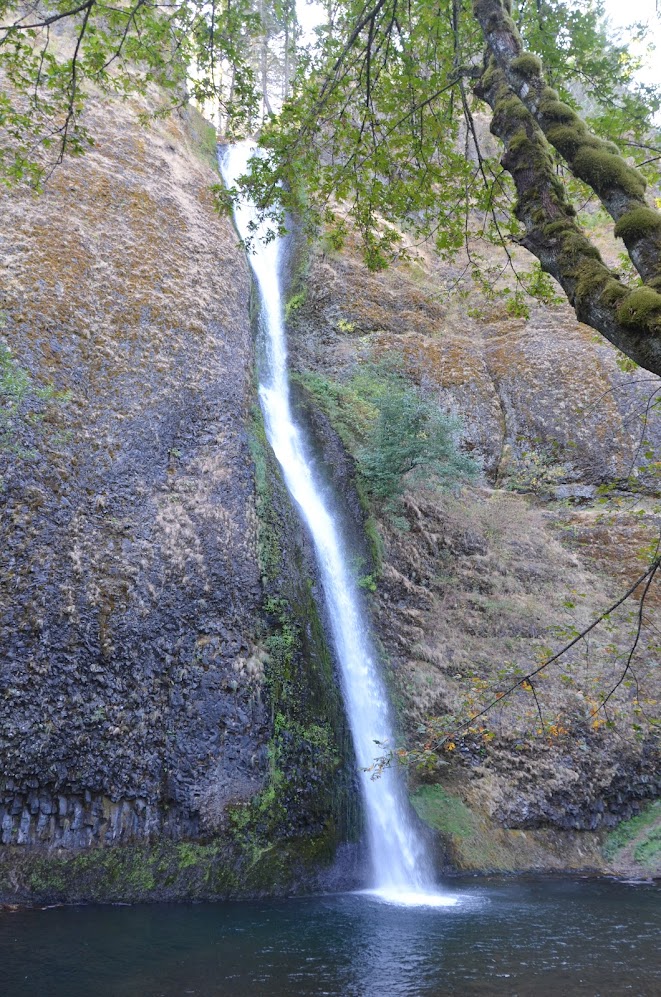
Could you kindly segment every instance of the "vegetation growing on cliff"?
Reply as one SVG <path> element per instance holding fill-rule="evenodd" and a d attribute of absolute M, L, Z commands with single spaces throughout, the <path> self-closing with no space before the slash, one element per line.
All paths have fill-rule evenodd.
<path fill-rule="evenodd" d="M 308 591 L 299 600 L 267 601 L 265 608 L 269 626 L 260 636 L 266 669 L 266 691 L 271 697 L 273 729 L 269 752 L 269 784 L 250 804 L 239 803 L 232 808 L 233 827 L 247 854 L 259 866 L 274 840 L 294 840 L 298 829 L 292 826 L 292 816 L 301 800 L 310 804 L 309 815 L 319 817 L 314 847 L 324 848 L 335 840 L 337 830 L 327 815 L 336 811 L 332 797 L 343 753 L 332 732 L 341 724 L 327 695 L 332 679 L 329 658 L 316 659 L 319 623 Z M 411 385 L 403 374 L 375 376 L 364 368 L 348 380 L 326 379 L 316 375 L 303 380 L 345 435 L 358 463 L 364 493 L 382 507 L 415 482 L 416 474 L 429 472 L 437 482 L 470 473 L 470 463 L 456 451 L 453 424 L 442 419 L 427 395 Z M 543 226 L 545 235 L 559 240 L 564 262 L 573 267 L 583 250 L 591 262 L 577 261 L 577 299 L 586 300 L 601 288 L 617 307 L 617 317 L 623 326 L 635 329 L 642 319 L 654 325 L 657 309 L 654 288 L 641 287 L 629 295 L 609 276 L 605 282 L 595 254 L 580 241 L 564 217 Z M 267 587 L 282 578 L 283 539 L 273 519 L 274 495 L 268 477 L 264 444 L 257 429 L 252 452 L 257 474 L 258 540 L 262 580 Z M 553 713 L 537 709 L 535 675 L 527 668 L 498 676 L 500 683 L 515 683 L 534 725 L 539 717 L 540 736 L 560 740 L 568 733 Z M 356 215 L 366 240 L 368 262 L 377 270 L 399 246 L 397 233 L 384 231 L 384 222 L 377 211 L 371 217 Z M 527 132 L 528 120 L 509 91 L 504 98 L 504 128 L 525 120 L 524 133 L 514 134 L 510 146 L 526 169 L 537 164 L 538 145 Z M 428 530 L 429 523 L 412 502 L 399 522 L 415 528 L 422 543 L 430 544 L 438 577 L 446 567 L 443 529 Z M 507 618 L 505 599 L 484 589 L 490 583 L 477 571 L 470 605 L 474 611 L 471 626 L 479 619 Z M 623 214 L 619 231 L 629 239 L 652 238 L 657 228 L 647 213 L 655 210 L 638 206 Z M 609 159 L 591 162 L 594 184 L 613 177 L 634 197 L 642 188 Z M 547 114 L 573 129 L 571 137 L 553 132 L 559 144 L 579 147 L 584 133 L 573 119 L 570 105 L 548 106 Z M 418 573 L 426 562 L 423 556 L 411 570 L 406 596 L 400 600 L 418 628 L 421 611 L 412 603 L 428 581 Z M 6 385 L 10 406 L 26 397 L 24 371 L 6 362 Z M 330 226 L 329 246 L 338 249 L 344 219 L 324 214 L 315 216 L 314 203 L 310 217 Z M 513 61 L 513 69 L 529 77 L 539 71 L 539 62 L 523 54 Z M 497 238 L 504 201 L 500 201 L 480 235 Z M 134 872 L 136 889 L 151 889 L 153 876 L 138 869 Z M 408 203 L 404 219 L 409 236 L 417 220 L 415 200 Z M 519 301 L 526 288 L 518 275 L 512 317 L 521 317 Z M 350 336 L 357 331 L 352 316 L 341 318 L 336 328 Z M 168 476 L 175 473 L 170 456 L 182 457 L 178 442 L 168 449 Z M 456 546 L 463 559 L 473 542 L 469 532 Z M 582 190 L 560 167 L 564 185 L 571 193 Z M 312 672 L 301 679 L 296 658 L 311 664 Z M 476 712 L 480 692 L 484 697 L 489 690 L 477 685 L 470 713 Z M 555 205 L 561 194 L 551 180 L 546 191 Z M 183 867 L 193 866 L 195 855 L 185 850 L 181 857 Z M 463 204 L 486 206 L 471 191 Z M 300 176 L 301 183 L 291 189 L 299 204 L 305 173 Z M 179 507 L 169 521 L 173 530 L 182 516 Z M 621 648 L 613 652 L 615 667 L 623 665 Z M 387 190 L 374 188 L 375 201 L 387 197 Z M 106 632 L 105 608 L 99 615 L 99 629 Z M 304 302 L 295 297 L 289 310 L 292 315 Z M 453 752 L 443 730 L 438 732 L 449 753 Z M 343 211 L 353 195 L 348 181 Z M 438 207 L 439 191 L 430 180 L 430 188 Z M 498 89 L 501 85 L 495 74 L 486 78 Z M 462 111 L 470 133 L 470 118 L 462 101 Z M 593 714 L 590 719 L 600 725 L 610 723 Z M 373 578 L 367 574 L 364 587 L 372 588 Z M 422 115 L 420 127 L 423 131 L 430 124 Z M 98 707 L 91 716 L 100 718 L 104 707 Z M 596 697 L 588 711 L 600 710 Z M 329 715 L 319 718 L 320 702 Z M 611 156 L 613 151 L 600 147 L 600 154 Z M 583 155 L 583 172 L 591 170 Z M 442 253 L 454 247 L 438 244 Z M 466 214 L 461 217 L 466 238 Z M 404 190 L 392 184 L 395 195 Z M 482 557 L 479 537 L 476 555 Z M 392 347 L 393 337 L 382 336 Z M 415 647 L 407 632 L 408 647 Z M 574 678 L 567 670 L 567 685 Z"/>
<path fill-rule="evenodd" d="M 439 406 L 397 372 L 397 357 L 391 357 L 387 363 L 363 365 L 346 384 L 330 382 L 317 374 L 298 375 L 297 379 L 312 395 L 317 403 L 328 415 L 334 427 L 355 459 L 362 486 L 373 500 L 391 502 L 401 495 L 407 484 L 424 477 L 428 484 L 448 487 L 470 480 L 477 472 L 477 464 L 459 449 L 460 423 L 440 411 Z"/>
<path fill-rule="evenodd" d="M 255 470 L 258 555 L 265 595 L 263 606 L 264 632 L 262 636 L 263 692 L 271 717 L 271 736 L 267 747 L 268 768 L 265 786 L 255 798 L 228 808 L 231 834 L 252 866 L 259 864 L 267 853 L 284 853 L 292 845 L 296 854 L 320 861 L 330 859 L 339 837 L 352 834 L 347 815 L 351 776 L 346 764 L 350 751 L 342 707 L 331 658 L 310 583 L 305 580 L 302 564 L 285 563 L 287 548 L 294 543 L 295 524 L 277 465 L 266 441 L 260 410 L 253 408 L 251 450 Z"/>
<path fill-rule="evenodd" d="M 62 416 L 62 407 L 70 398 L 69 392 L 57 392 L 53 386 L 39 387 L 35 386 L 28 374 L 13 358 L 10 348 L 0 338 L 0 457 L 19 459 L 35 459 L 38 455 L 37 448 L 50 428 L 49 443 L 54 448 L 63 441 Z"/>

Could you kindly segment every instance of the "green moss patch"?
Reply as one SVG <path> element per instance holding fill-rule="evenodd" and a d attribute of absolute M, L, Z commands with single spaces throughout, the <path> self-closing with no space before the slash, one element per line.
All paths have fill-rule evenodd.
<path fill-rule="evenodd" d="M 546 131 L 547 138 L 566 159 L 572 160 L 580 148 L 602 148 L 600 140 L 588 135 L 584 127 L 579 127 L 573 124 L 559 124 L 550 125 Z"/>
<path fill-rule="evenodd" d="M 468 838 L 476 834 L 478 830 L 478 824 L 475 816 L 459 797 L 452 795 L 439 785 L 420 787 L 412 797 L 412 802 L 418 816 L 431 827 L 443 833 L 462 838 Z"/>
<path fill-rule="evenodd" d="M 255 497 L 257 517 L 257 554 L 264 585 L 276 580 L 279 571 L 281 560 L 281 547 L 277 519 L 274 508 L 269 467 L 270 453 L 267 443 L 261 410 L 256 404 L 253 410 L 249 445 L 254 467 L 255 485 Z"/>
<path fill-rule="evenodd" d="M 603 867 L 598 836 L 589 832 L 563 832 L 551 829 L 517 830 L 503 828 L 488 817 L 474 811 L 458 796 L 438 785 L 420 787 L 412 797 L 412 803 L 419 817 L 439 835 L 452 865 L 459 870 L 476 872 L 581 871 L 600 871 Z"/>
<path fill-rule="evenodd" d="M 420 787 L 412 797 L 412 803 L 417 814 L 428 826 L 437 831 L 448 853 L 451 863 L 458 869 L 484 872 L 495 871 L 510 871 L 516 868 L 516 860 L 494 834 L 489 822 L 475 814 L 462 800 L 439 785 Z"/>
<path fill-rule="evenodd" d="M 4 456 L 12 460 L 39 460 L 44 451 L 58 452 L 70 437 L 70 430 L 66 427 L 67 405 L 71 397 L 69 392 L 58 392 L 51 384 L 41 388 L 14 359 L 9 347 L 0 338 L 0 459 Z"/>
<path fill-rule="evenodd" d="M 591 148 L 584 142 L 574 158 L 573 165 L 575 171 L 578 176 L 596 190 L 618 187 L 632 197 L 637 198 L 644 196 L 646 186 L 645 180 L 636 170 L 632 168 L 619 156 L 600 148 Z"/>
<path fill-rule="evenodd" d="M 657 331 L 661 326 L 661 294 L 648 287 L 643 286 L 635 289 L 622 300 L 617 310 L 617 317 L 621 324 L 628 327 Z"/>
<path fill-rule="evenodd" d="M 191 140 L 193 150 L 199 159 L 210 167 L 215 173 L 219 173 L 216 129 L 198 110 L 189 105 L 185 111 L 186 128 Z"/>
<path fill-rule="evenodd" d="M 661 214 L 650 208 L 641 206 L 626 213 L 620 218 L 615 227 L 615 235 L 626 242 L 646 237 L 661 231 Z"/>
<path fill-rule="evenodd" d="M 532 53 L 524 52 L 512 61 L 511 65 L 514 70 L 527 78 L 541 75 L 542 71 L 542 63 L 540 59 Z"/>
<path fill-rule="evenodd" d="M 242 849 L 239 843 L 227 841 L 195 842 L 160 841 L 150 844 L 97 847 L 78 853 L 51 852 L 43 853 L 16 847 L 4 849 L 0 856 L 0 898 L 19 902 L 134 902 L 160 900 L 201 900 L 285 893 L 305 882 L 323 860 L 329 862 L 333 855 L 332 836 L 321 835 L 313 838 L 295 838 L 257 850 Z"/>
<path fill-rule="evenodd" d="M 556 99 L 549 99 L 548 97 L 540 102 L 540 110 L 547 120 L 563 124 L 570 124 L 578 121 L 580 125 L 585 131 L 585 127 L 577 116 L 575 111 L 568 105 Z"/>
<path fill-rule="evenodd" d="M 649 805 L 638 815 L 620 824 L 616 829 L 609 833 L 604 844 L 604 856 L 615 865 L 629 857 L 644 867 L 661 867 L 661 800 L 657 800 Z"/>

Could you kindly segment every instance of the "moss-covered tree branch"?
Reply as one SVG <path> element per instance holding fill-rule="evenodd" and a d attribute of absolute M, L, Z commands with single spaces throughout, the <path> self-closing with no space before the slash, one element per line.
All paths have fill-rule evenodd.
<path fill-rule="evenodd" d="M 627 163 L 614 145 L 595 136 L 571 107 L 559 100 L 557 92 L 547 85 L 540 60 L 526 50 L 509 11 L 509 0 L 475 0 L 474 9 L 489 50 L 510 87 L 530 112 L 548 140 L 564 158 L 573 174 L 591 187 L 616 223 L 615 234 L 623 239 L 630 257 L 644 282 L 654 289 L 661 291 L 661 214 L 648 204 L 645 197 L 646 183 L 639 171 Z"/>
<path fill-rule="evenodd" d="M 543 268 L 560 283 L 580 320 L 593 327 L 640 365 L 654 373 L 661 374 L 661 295 L 649 287 L 627 288 L 603 262 L 598 251 L 578 226 L 573 207 L 567 200 L 563 186 L 555 173 L 552 152 L 535 118 L 510 88 L 505 74 L 492 58 L 476 88 L 476 94 L 494 110 L 491 130 L 506 146 L 501 165 L 513 176 L 518 198 L 515 213 L 526 229 L 521 243 L 538 258 Z"/>

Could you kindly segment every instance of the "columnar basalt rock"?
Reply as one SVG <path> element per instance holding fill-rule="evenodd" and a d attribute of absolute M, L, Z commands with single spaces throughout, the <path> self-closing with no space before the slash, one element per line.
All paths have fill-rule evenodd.
<path fill-rule="evenodd" d="M 248 317 L 249 277 L 230 224 L 215 215 L 209 189 L 215 175 L 198 155 L 206 125 L 190 111 L 143 132 L 132 109 L 93 110 L 99 138 L 93 154 L 61 167 L 39 198 L 14 192 L 4 195 L 2 212 L 3 330 L 6 378 L 18 378 L 10 420 L 1 424 L 3 700 L 1 704 L 3 843 L 69 846 L 198 831 L 205 826 L 207 812 L 254 795 L 265 781 L 268 720 L 257 676 L 234 670 L 237 661 L 250 656 L 259 626 L 261 595 L 246 418 L 252 401 L 252 338 Z"/>
<path fill-rule="evenodd" d="M 190 109 L 144 129 L 136 114 L 153 108 L 157 93 L 138 105 L 93 106 L 95 149 L 56 172 L 40 198 L 16 191 L 3 195 L 0 216 L 0 390 L 8 415 L 0 420 L 0 895 L 64 899 L 203 896 L 208 873 L 208 895 L 270 890 L 291 887 L 331 860 L 336 843 L 346 838 L 352 777 L 333 668 L 309 591 L 312 577 L 299 522 L 278 487 L 267 455 L 258 449 L 249 269 L 231 222 L 218 216 L 210 188 L 219 180 L 208 160 L 216 138 L 212 128 Z M 134 862 L 135 878 L 122 889 L 121 868 Z M 179 873 L 195 866 L 195 887 Z M 272 846 L 270 866 L 256 860 Z M 277 767 L 278 795 L 270 788 Z M 60 871 L 48 873 L 49 855 Z"/>

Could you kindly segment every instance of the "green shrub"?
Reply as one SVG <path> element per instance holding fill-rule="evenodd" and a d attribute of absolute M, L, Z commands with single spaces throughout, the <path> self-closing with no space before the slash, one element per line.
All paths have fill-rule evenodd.
<path fill-rule="evenodd" d="M 0 455 L 9 455 L 21 459 L 36 459 L 39 453 L 35 447 L 47 441 L 53 448 L 64 442 L 64 434 L 58 431 L 63 405 L 70 400 L 70 392 L 59 392 L 51 385 L 37 388 L 28 374 L 13 358 L 10 348 L 0 338 Z M 45 422 L 47 414 L 51 420 L 50 425 Z"/>
<path fill-rule="evenodd" d="M 294 380 L 304 386 L 321 410 L 325 412 L 342 441 L 356 461 L 359 492 L 367 498 L 394 500 L 403 492 L 407 480 L 425 480 L 436 485 L 447 486 L 473 478 L 478 470 L 476 463 L 458 449 L 459 422 L 443 414 L 435 403 L 426 397 L 398 372 L 403 358 L 392 355 L 386 362 L 363 364 L 348 383 L 331 382 L 317 374 L 294 374 Z"/>
<path fill-rule="evenodd" d="M 472 459 L 459 451 L 457 443 L 459 423 L 442 413 L 436 405 L 400 378 L 391 375 L 384 378 L 379 390 L 371 400 L 376 409 L 376 417 L 367 435 L 365 443 L 357 452 L 359 470 L 369 490 L 376 498 L 390 500 L 400 495 L 408 479 L 430 481 L 437 485 L 452 485 L 475 476 L 478 468 Z"/>

